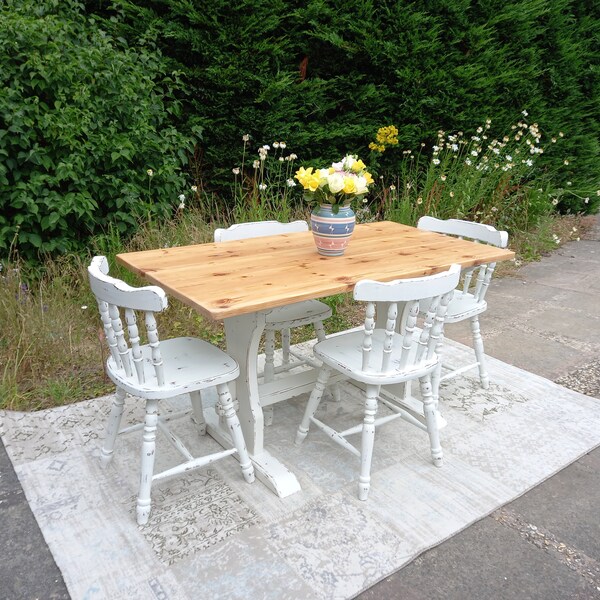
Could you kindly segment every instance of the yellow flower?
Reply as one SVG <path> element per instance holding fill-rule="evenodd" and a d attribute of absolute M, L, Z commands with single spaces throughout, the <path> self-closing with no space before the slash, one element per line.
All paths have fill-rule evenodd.
<path fill-rule="evenodd" d="M 343 192 L 347 194 L 352 194 L 356 192 L 356 187 L 355 178 L 353 177 L 345 177 L 344 179 L 344 183 Z"/>
<path fill-rule="evenodd" d="M 368 185 L 369 185 L 375 182 L 374 181 L 371 174 L 370 173 L 365 171 L 363 174 L 363 175 L 365 178 Z"/>
<path fill-rule="evenodd" d="M 353 163 L 352 167 L 352 171 L 357 173 L 358 172 L 366 168 L 366 166 L 362 160 L 358 159 Z"/>

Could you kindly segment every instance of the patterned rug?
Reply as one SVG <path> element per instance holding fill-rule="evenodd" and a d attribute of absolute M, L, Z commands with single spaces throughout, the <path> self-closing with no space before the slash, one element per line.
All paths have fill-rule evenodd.
<path fill-rule="evenodd" d="M 320 431 L 312 431 L 299 449 L 292 442 L 307 399 L 306 395 L 275 406 L 273 425 L 265 431 L 265 446 L 298 476 L 302 491 L 282 500 L 259 483 L 245 484 L 236 462 L 231 457 L 189 474 L 154 484 L 153 509 L 148 526 L 137 527 L 135 517 L 140 431 L 120 436 L 113 464 L 104 471 L 99 464 L 99 446 L 110 405 L 110 396 L 36 413 L 0 412 L 0 433 L 39 524 L 73 598 L 189 600 L 198 598 L 245 599 L 351 598 L 431 548 L 520 495 L 600 444 L 600 413 L 597 400 L 489 358 L 490 390 L 482 390 L 474 376 L 461 376 L 442 386 L 441 407 L 448 423 L 442 434 L 445 463 L 441 470 L 431 465 L 427 434 L 401 420 L 377 429 L 371 493 L 366 503 L 356 499 L 358 459 L 332 443 Z M 343 386 L 343 402 L 323 401 L 320 411 L 322 419 L 342 427 L 362 417 L 360 394 L 350 385 Z M 195 452 L 219 448 L 211 438 L 199 436 L 189 418 L 177 421 L 177 430 Z M 174 449 L 159 435 L 156 467 L 161 469 L 177 461 Z M 464 347 L 448 341 L 447 355 L 459 364 L 470 360 Z M 141 402 L 127 399 L 126 421 L 137 422 L 143 414 Z M 178 410 L 187 398 L 173 400 L 170 410 Z"/>

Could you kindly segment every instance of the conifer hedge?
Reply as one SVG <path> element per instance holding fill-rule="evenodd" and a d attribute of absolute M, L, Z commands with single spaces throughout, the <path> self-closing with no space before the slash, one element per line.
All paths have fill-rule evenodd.
<path fill-rule="evenodd" d="M 575 191 L 600 189 L 600 3 L 590 0 L 425 0 L 418 2 L 396 0 L 210 0 L 6 0 L 0 4 L 0 253 L 5 256 L 13 243 L 27 255 L 81 248 L 89 235 L 113 222 L 124 231 L 135 226 L 137 215 L 168 215 L 177 205 L 179 194 L 193 184 L 217 191 L 225 202 L 231 190 L 232 168 L 240 166 L 242 135 L 249 134 L 254 148 L 283 139 L 302 164 L 335 161 L 348 152 L 369 160 L 369 146 L 380 126 L 395 125 L 399 131 L 398 149 L 378 157 L 377 170 L 398 173 L 403 149 L 432 148 L 438 130 L 472 133 L 488 119 L 493 120 L 489 135 L 503 135 L 525 110 L 547 138 L 565 132 L 558 145 L 541 159 L 556 183 Z M 596 210 L 600 196 L 585 204 L 583 194 L 562 195 L 562 210 Z"/>
<path fill-rule="evenodd" d="M 488 118 L 492 118 L 494 132 L 501 135 L 526 111 L 548 138 L 564 131 L 559 150 L 545 157 L 545 165 L 556 173 L 556 183 L 597 189 L 600 170 L 600 37 L 600 4 L 591 0 L 428 0 L 418 3 L 394 0 L 348 0 L 342 3 L 325 0 L 214 0 L 207 2 L 184 0 L 118 0 L 119 32 L 134 43 L 153 41 L 187 74 L 188 108 L 204 125 L 203 162 L 206 183 L 215 187 L 231 179 L 231 168 L 239 162 L 240 137 L 248 132 L 257 146 L 283 138 L 302 159 L 334 159 L 349 151 L 368 156 L 368 146 L 379 127 L 393 123 L 399 128 L 400 148 L 417 148 L 421 142 L 433 143 L 437 130 L 472 132 Z M 573 196 L 567 209 L 590 209 Z"/>

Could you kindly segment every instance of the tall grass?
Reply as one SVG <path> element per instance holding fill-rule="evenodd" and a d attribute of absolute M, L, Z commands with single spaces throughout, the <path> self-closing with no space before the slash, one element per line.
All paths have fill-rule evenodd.
<path fill-rule="evenodd" d="M 210 242 L 215 228 L 238 222 L 271 219 L 283 221 L 308 218 L 309 210 L 293 185 L 292 172 L 302 163 L 284 146 L 261 147 L 255 157 L 250 155 L 249 140 L 244 139 L 239 163 L 232 166 L 231 201 L 227 203 L 195 185 L 182 197 L 171 219 L 143 221 L 134 237 L 124 239 L 116 227 L 110 227 L 103 235 L 90 240 L 88 253 L 49 259 L 34 267 L 14 256 L 0 260 L 0 407 L 17 410 L 36 410 L 109 393 L 114 388 L 104 374 L 105 351 L 95 301 L 88 287 L 86 266 L 94 253 L 108 256 L 112 274 L 138 286 L 142 282 L 116 264 L 115 255 L 122 252 Z M 545 148 L 535 127 L 520 123 L 508 137 L 486 140 L 488 123 L 468 138 L 465 134 L 446 135 L 443 131 L 429 154 L 424 147 L 415 152 L 405 150 L 392 176 L 383 174 L 368 205 L 359 216 L 362 221 L 385 218 L 414 225 L 421 214 L 465 218 L 485 222 L 510 230 L 510 247 L 517 252 L 519 260 L 531 260 L 581 233 L 581 223 L 575 216 L 566 222 L 555 217 L 553 209 L 558 200 L 551 187 L 550 174 L 536 172 L 534 158 Z M 224 348 L 223 325 L 211 321 L 172 298 L 168 308 L 160 317 L 161 336 L 198 335 Z M 349 295 L 339 295 L 326 299 L 335 312 L 327 327 L 330 332 L 342 330 L 355 324 L 356 307 Z M 294 343 L 314 335 L 311 329 L 294 330 Z"/>

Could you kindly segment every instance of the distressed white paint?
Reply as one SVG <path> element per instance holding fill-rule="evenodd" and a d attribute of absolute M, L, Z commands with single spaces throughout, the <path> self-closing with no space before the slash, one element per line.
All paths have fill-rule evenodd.
<path fill-rule="evenodd" d="M 476 267 L 464 269 L 462 275 L 462 285 L 456 291 L 448 309 L 446 317 L 446 323 L 455 323 L 469 319 L 471 327 L 476 362 L 446 373 L 441 379 L 453 377 L 478 366 L 480 381 L 483 388 L 487 389 L 489 385 L 489 377 L 486 370 L 485 361 L 484 345 L 480 330 L 479 315 L 486 311 L 487 307 L 485 297 L 497 263 L 491 262 Z M 427 216 L 423 216 L 419 221 L 417 227 L 424 230 L 435 232 L 490 245 L 506 249 L 508 242 L 508 234 L 504 231 L 499 231 L 489 225 L 454 219 L 443 220 Z"/>
<path fill-rule="evenodd" d="M 326 304 L 317 300 L 308 300 L 271 309 L 265 312 L 265 365 L 263 373 L 257 375 L 262 377 L 265 383 L 273 382 L 275 373 L 285 371 L 301 365 L 302 361 L 291 361 L 290 342 L 290 330 L 294 328 L 313 324 L 318 341 L 325 339 L 325 331 L 323 325 L 323 320 L 331 316 L 332 311 Z M 308 231 L 309 227 L 306 221 L 299 220 L 287 223 L 273 221 L 248 222 L 235 224 L 226 229 L 221 228 L 214 230 L 214 242 L 224 242 Z M 275 332 L 280 332 L 282 347 L 282 364 L 275 368 L 274 359 L 276 346 L 275 337 Z M 264 423 L 269 426 L 272 422 L 272 407 L 264 410 Z M 339 390 L 335 388 L 333 393 L 339 400 Z"/>
<path fill-rule="evenodd" d="M 433 463 L 437 466 L 442 466 L 442 454 L 433 388 L 439 384 L 439 379 L 432 378 L 438 369 L 439 359 L 436 351 L 442 334 L 444 319 L 453 291 L 459 282 L 460 265 L 452 265 L 449 271 L 431 276 L 385 282 L 362 280 L 355 285 L 354 298 L 366 302 L 364 329 L 348 331 L 317 343 L 314 347 L 314 353 L 323 363 L 296 435 L 296 445 L 305 439 L 311 422 L 344 448 L 360 456 L 361 463 L 358 487 L 358 499 L 366 500 L 370 486 L 370 473 L 376 427 L 397 418 L 403 418 L 407 413 L 386 399 L 385 404 L 393 408 L 394 414 L 377 419 L 376 415 L 382 387 L 419 380 L 422 398 L 425 427 L 428 432 Z M 363 387 L 365 402 L 364 419 L 362 425 L 339 433 L 314 417 L 326 386 L 333 371 L 337 371 Z M 422 299 L 429 299 L 424 325 L 418 329 L 419 304 Z M 346 440 L 347 435 L 362 432 L 360 452 Z M 421 427 L 421 423 L 410 417 L 408 421 Z M 377 311 L 384 311 L 384 316 L 376 316 Z M 398 303 L 407 303 L 399 311 Z"/>
<path fill-rule="evenodd" d="M 234 359 L 213 345 L 200 339 L 187 337 L 160 341 L 154 312 L 160 312 L 167 307 L 166 293 L 157 286 L 134 288 L 108 275 L 108 264 L 105 257 L 99 256 L 93 259 L 88 271 L 91 287 L 97 299 L 106 336 L 111 352 L 106 364 L 106 372 L 117 387 L 106 430 L 106 435 L 101 454 L 102 465 L 107 465 L 111 460 L 123 410 L 125 394 L 129 393 L 144 400 L 146 408 L 142 439 L 140 484 L 137 503 L 137 521 L 141 526 L 148 521 L 151 507 L 151 489 L 153 481 L 186 472 L 237 452 L 244 478 L 249 482 L 254 481 L 254 471 L 245 443 L 228 384 L 239 376 L 239 367 Z M 223 415 L 233 447 L 195 459 L 181 441 L 158 416 L 160 401 L 185 393 L 190 395 L 194 418 L 202 434 L 206 429 L 200 390 L 215 386 L 218 393 L 217 407 Z M 183 463 L 160 473 L 154 473 L 154 463 L 157 429 L 161 430 L 185 459 Z M 148 344 L 142 344 L 136 311 L 143 311 Z M 121 309 L 125 313 L 126 330 L 122 326 Z"/>

